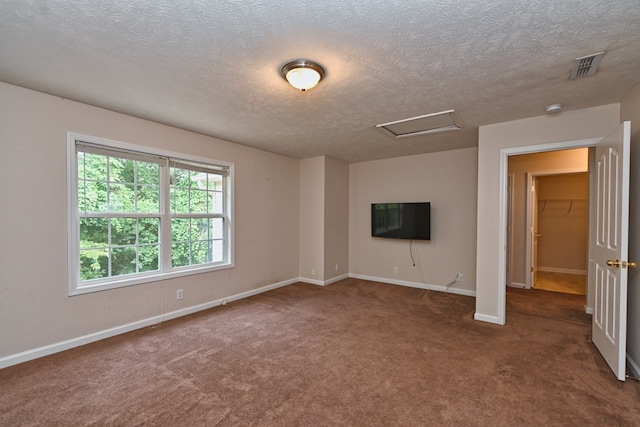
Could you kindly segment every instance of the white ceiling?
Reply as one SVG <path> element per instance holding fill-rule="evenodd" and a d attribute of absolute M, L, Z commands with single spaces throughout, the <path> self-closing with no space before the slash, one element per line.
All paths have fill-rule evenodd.
<path fill-rule="evenodd" d="M 478 126 L 541 115 L 547 103 L 565 103 L 565 111 L 618 102 L 640 81 L 640 2 L 636 0 L 235 0 L 0 0 L 0 81 L 29 88 L 297 158 L 325 155 L 352 162 L 476 146 Z M 464 130 L 394 140 L 375 129 L 374 125 L 455 108 Z M 291 88 L 279 75 L 281 65 L 298 57 L 318 61 L 327 69 L 327 77 L 315 88 L 304 93 Z M 570 70 L 576 58 L 606 50 L 599 72 L 594 76 L 569 81 Z"/>

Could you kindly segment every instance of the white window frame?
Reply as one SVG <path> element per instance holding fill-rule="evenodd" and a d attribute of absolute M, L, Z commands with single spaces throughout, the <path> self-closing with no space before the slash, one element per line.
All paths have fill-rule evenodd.
<path fill-rule="evenodd" d="M 234 249 L 233 200 L 234 165 L 233 163 L 168 151 L 71 132 L 67 132 L 67 190 L 68 212 L 68 295 L 72 296 L 145 283 L 220 270 L 234 268 Z M 88 283 L 80 281 L 80 216 L 78 212 L 78 169 L 76 147 L 78 142 L 102 147 L 117 154 L 117 150 L 138 153 L 148 156 L 157 156 L 169 159 L 208 165 L 214 168 L 221 167 L 228 169 L 228 173 L 224 180 L 223 194 L 224 238 L 224 261 L 210 264 L 202 264 L 172 268 L 170 250 L 163 250 L 163 245 L 171 248 L 170 227 L 171 215 L 169 199 L 169 167 L 161 167 L 160 186 L 164 188 L 160 192 L 160 215 L 160 227 L 159 236 L 160 242 L 159 271 L 139 273 L 93 280 Z"/>

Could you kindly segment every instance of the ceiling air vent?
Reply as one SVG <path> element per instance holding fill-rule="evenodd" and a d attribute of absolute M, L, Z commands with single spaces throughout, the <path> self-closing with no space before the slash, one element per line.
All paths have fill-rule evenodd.
<path fill-rule="evenodd" d="M 376 125 L 375 127 L 384 133 L 394 138 L 401 138 L 443 132 L 461 129 L 460 122 L 455 113 L 454 109 L 440 112 L 387 123 Z"/>
<path fill-rule="evenodd" d="M 590 55 L 579 58 L 575 60 L 571 73 L 570 80 L 593 75 L 597 72 L 598 67 L 605 53 L 604 51 L 599 53 Z"/>

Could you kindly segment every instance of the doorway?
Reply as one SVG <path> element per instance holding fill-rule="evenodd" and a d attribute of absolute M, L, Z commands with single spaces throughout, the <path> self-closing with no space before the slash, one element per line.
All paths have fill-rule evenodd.
<path fill-rule="evenodd" d="M 493 203 L 495 199 L 479 190 L 478 209 L 478 223 L 490 223 L 491 214 L 498 214 L 497 229 L 478 230 L 477 278 L 481 279 L 496 278 L 493 284 L 479 281 L 474 319 L 490 321 L 505 325 L 506 281 L 506 254 L 507 178 L 508 158 L 513 155 L 570 148 L 592 147 L 589 151 L 590 191 L 589 218 L 589 256 L 586 312 L 593 314 L 592 330 L 594 343 L 618 378 L 624 380 L 625 339 L 627 328 L 626 321 L 628 268 L 637 265 L 628 261 L 630 159 L 631 126 L 628 121 L 619 125 L 604 137 L 535 145 L 510 146 L 506 148 L 499 148 L 505 138 L 498 138 L 479 157 L 479 189 L 496 176 L 500 182 L 497 207 Z M 498 242 L 497 255 L 483 251 Z M 493 170 L 489 167 L 499 163 L 499 168 Z M 495 318 L 489 309 L 496 307 Z M 492 302 L 488 296 L 498 296 Z M 514 133 L 511 127 L 509 135 Z"/>
<path fill-rule="evenodd" d="M 529 214 L 533 219 L 531 228 L 534 252 L 531 261 L 533 271 L 538 272 L 530 278 L 532 288 L 543 290 L 581 295 L 586 295 L 586 280 L 588 260 L 588 212 L 589 180 L 588 171 L 558 174 L 533 174 L 531 177 L 534 183 L 532 193 L 536 199 Z"/>
<path fill-rule="evenodd" d="M 585 295 L 587 287 L 588 220 L 589 162 L 589 148 L 562 150 L 512 155 L 508 157 L 508 192 L 507 215 L 508 219 L 507 240 L 507 286 L 528 289 L 543 289 Z"/>

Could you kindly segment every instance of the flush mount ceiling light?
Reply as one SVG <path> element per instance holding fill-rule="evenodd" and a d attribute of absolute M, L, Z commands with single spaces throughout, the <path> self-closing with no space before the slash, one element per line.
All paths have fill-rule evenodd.
<path fill-rule="evenodd" d="M 325 69 L 319 64 L 315 62 L 307 60 L 300 59 L 289 62 L 281 68 L 281 74 L 284 79 L 288 81 L 291 86 L 301 91 L 305 91 L 316 86 L 325 75 Z"/>

